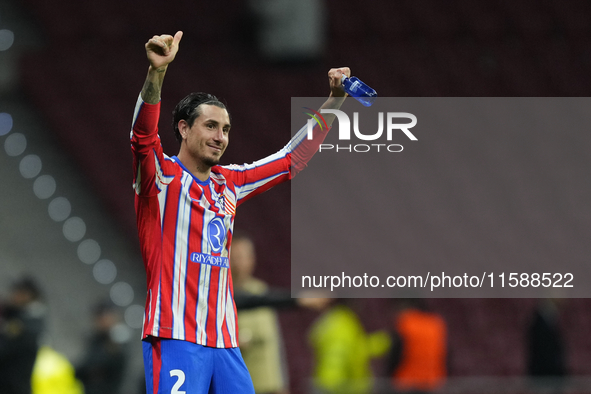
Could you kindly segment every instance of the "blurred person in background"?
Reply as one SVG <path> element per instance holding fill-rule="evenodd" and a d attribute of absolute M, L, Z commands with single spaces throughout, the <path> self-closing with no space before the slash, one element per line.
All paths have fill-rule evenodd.
<path fill-rule="evenodd" d="M 447 327 L 443 318 L 437 314 L 428 310 L 424 299 L 413 298 L 395 299 L 396 311 L 394 315 L 392 339 L 393 344 L 388 359 L 387 374 L 391 379 L 393 390 L 399 393 L 428 393 L 442 386 L 447 374 Z"/>
<path fill-rule="evenodd" d="M 231 271 L 234 288 L 234 299 L 237 309 L 244 311 L 262 307 L 281 308 L 300 307 L 318 311 L 323 309 L 331 302 L 328 291 L 308 290 L 301 293 L 299 298 L 292 297 L 290 288 L 271 287 L 253 276 L 256 265 L 256 254 L 254 242 L 250 236 L 244 232 L 238 229 L 233 232 L 233 243 L 231 265 Z M 255 283 L 264 284 L 264 290 L 257 285 L 255 290 L 249 283 Z M 235 242 L 238 246 L 234 247 Z"/>
<path fill-rule="evenodd" d="M 373 386 L 373 373 L 371 367 L 371 360 L 386 354 L 390 346 L 390 338 L 385 330 L 368 334 L 354 309 L 360 307 L 360 300 L 350 299 L 336 299 L 313 324 L 309 333 L 309 342 L 314 352 L 313 393 L 324 394 L 362 394 L 371 393 Z"/>
<path fill-rule="evenodd" d="M 256 393 L 288 393 L 289 384 L 287 362 L 282 336 L 277 314 L 273 308 L 286 308 L 301 307 L 313 310 L 320 310 L 331 301 L 323 292 L 313 291 L 306 292 L 299 298 L 292 298 L 290 289 L 274 288 L 253 276 L 256 266 L 256 254 L 255 245 L 251 237 L 243 231 L 235 229 L 233 233 L 233 239 L 231 255 L 231 271 L 234 288 L 234 298 L 238 312 L 238 321 L 241 352 L 252 379 Z"/>
<path fill-rule="evenodd" d="M 239 300 L 237 300 L 240 347 L 243 358 L 251 376 L 256 393 L 288 393 L 288 382 L 287 367 L 282 336 L 276 312 L 270 307 L 259 307 L 246 310 L 240 308 Z M 269 286 L 261 280 L 254 277 L 253 275 L 256 264 L 255 246 L 251 238 L 243 232 L 234 230 L 231 254 L 231 272 L 234 286 L 235 298 L 241 294 L 257 296 L 268 295 Z M 281 300 L 276 297 L 267 301 L 273 303 L 274 300 L 281 305 L 296 305 L 291 297 L 284 298 L 285 303 L 280 303 Z"/>
<path fill-rule="evenodd" d="M 111 302 L 105 301 L 95 306 L 93 313 L 94 332 L 90 338 L 86 347 L 86 354 L 82 362 L 76 369 L 76 377 L 83 383 L 85 394 L 119 394 L 127 363 L 126 346 L 118 337 L 117 328 L 121 321 L 119 311 Z"/>
<path fill-rule="evenodd" d="M 5 394 L 31 394 L 31 376 L 39 348 L 39 339 L 44 327 L 46 312 L 46 306 L 42 303 L 40 289 L 35 280 L 29 277 L 24 277 L 11 284 L 9 300 L 4 304 L 0 305 L 0 393 Z"/>
<path fill-rule="evenodd" d="M 560 392 L 563 388 L 567 374 L 565 347 L 562 331 L 560 324 L 560 310 L 562 303 L 566 300 L 558 298 L 539 299 L 533 312 L 527 332 L 527 371 L 529 376 L 534 379 L 533 384 L 541 388 L 545 388 L 555 392 Z"/>

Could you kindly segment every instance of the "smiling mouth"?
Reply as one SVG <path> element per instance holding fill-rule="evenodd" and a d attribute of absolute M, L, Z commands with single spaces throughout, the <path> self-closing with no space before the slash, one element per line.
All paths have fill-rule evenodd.
<path fill-rule="evenodd" d="M 221 152 L 222 152 L 222 148 L 219 146 L 212 145 L 208 145 L 208 147 L 209 147 L 216 151 Z"/>

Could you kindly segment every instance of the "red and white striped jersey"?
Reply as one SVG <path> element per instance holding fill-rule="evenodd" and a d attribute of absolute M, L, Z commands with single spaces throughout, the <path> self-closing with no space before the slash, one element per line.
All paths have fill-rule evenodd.
<path fill-rule="evenodd" d="M 234 219 L 237 206 L 248 199 L 294 176 L 317 150 L 328 130 L 314 129 L 314 140 L 308 140 L 305 126 L 296 134 L 285 147 L 275 154 L 251 164 L 222 166 L 213 166 L 208 181 L 202 181 L 194 177 L 175 156 L 169 157 L 163 153 L 157 129 L 161 103 L 154 105 L 142 102 L 140 95 L 136 106 L 131 135 L 131 146 L 134 158 L 135 192 L 135 205 L 140 244 L 147 276 L 148 289 L 142 337 L 151 336 L 184 340 L 211 347 L 225 348 L 238 346 L 238 333 L 229 260 Z"/>

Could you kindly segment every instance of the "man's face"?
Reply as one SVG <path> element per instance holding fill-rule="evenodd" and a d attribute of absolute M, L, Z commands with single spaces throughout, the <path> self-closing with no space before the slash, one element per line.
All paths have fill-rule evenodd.
<path fill-rule="evenodd" d="M 212 105 L 202 104 L 199 109 L 201 110 L 201 115 L 195 119 L 192 127 L 186 129 L 183 138 L 191 155 L 196 161 L 211 167 L 218 164 L 229 142 L 229 132 L 231 127 L 228 113 L 225 109 Z"/>

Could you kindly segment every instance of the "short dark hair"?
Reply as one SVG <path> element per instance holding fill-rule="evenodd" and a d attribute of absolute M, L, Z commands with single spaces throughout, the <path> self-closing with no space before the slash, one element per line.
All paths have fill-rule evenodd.
<path fill-rule="evenodd" d="M 32 298 L 36 300 L 41 298 L 41 291 L 37 282 L 34 278 L 29 276 L 25 276 L 13 282 L 11 288 L 12 292 L 26 292 L 31 295 Z"/>
<path fill-rule="evenodd" d="M 238 229 L 234 228 L 232 232 L 232 242 L 237 241 L 243 240 L 248 241 L 254 244 L 254 242 L 250 234 L 244 230 L 242 229 Z"/>
<path fill-rule="evenodd" d="M 99 317 L 106 314 L 111 313 L 117 313 L 118 311 L 118 307 L 109 300 L 101 300 L 101 301 L 95 304 L 92 308 L 92 313 L 94 317 Z"/>
<path fill-rule="evenodd" d="M 179 143 L 182 143 L 182 137 L 178 128 L 178 124 L 180 120 L 185 120 L 191 128 L 194 122 L 202 113 L 199 107 L 201 104 L 213 105 L 223 109 L 227 109 L 226 105 L 215 96 L 208 93 L 199 92 L 195 92 L 188 95 L 179 102 L 173 111 L 173 119 L 172 124 L 175 136 Z"/>

